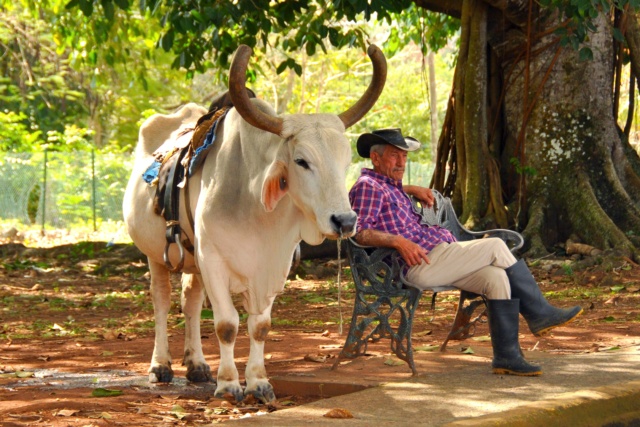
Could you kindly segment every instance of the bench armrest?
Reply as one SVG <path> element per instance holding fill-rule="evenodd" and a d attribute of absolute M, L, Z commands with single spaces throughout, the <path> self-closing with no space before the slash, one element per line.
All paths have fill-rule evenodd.
<path fill-rule="evenodd" d="M 466 241 L 480 238 L 493 237 L 501 238 L 507 245 L 513 254 L 524 245 L 524 239 L 522 235 L 516 231 L 505 229 L 497 229 L 482 231 L 472 231 L 467 229 L 460 223 L 454 210 L 450 199 L 444 196 L 436 190 L 432 190 L 435 200 L 435 204 L 431 207 L 423 206 L 416 198 L 411 198 L 414 211 L 421 215 L 421 223 L 432 226 L 436 225 L 447 229 L 460 241 Z"/>

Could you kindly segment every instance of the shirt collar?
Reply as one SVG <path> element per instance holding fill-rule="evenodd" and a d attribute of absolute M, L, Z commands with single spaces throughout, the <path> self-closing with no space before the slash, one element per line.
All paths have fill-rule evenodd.
<path fill-rule="evenodd" d="M 402 190 L 402 181 L 398 181 L 391 178 L 385 175 L 380 174 L 376 172 L 372 169 L 366 168 L 362 168 L 361 174 L 386 183 L 399 189 Z"/>

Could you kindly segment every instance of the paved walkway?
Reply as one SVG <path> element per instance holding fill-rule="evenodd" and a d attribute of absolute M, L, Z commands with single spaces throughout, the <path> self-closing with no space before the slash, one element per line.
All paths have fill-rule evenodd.
<path fill-rule="evenodd" d="M 480 354 L 475 357 L 466 356 L 458 360 L 455 355 L 434 353 L 429 371 L 402 382 L 392 382 L 353 393 L 320 400 L 313 403 L 260 416 L 234 421 L 232 425 L 289 426 L 343 425 L 356 426 L 391 425 L 424 426 L 483 426 L 494 425 L 517 426 L 640 426 L 640 344 L 615 351 L 569 355 L 554 355 L 538 352 L 526 355 L 528 359 L 543 366 L 543 375 L 539 377 L 521 377 L 492 375 L 489 365 L 490 354 Z M 353 415 L 353 419 L 333 419 L 322 416 L 335 408 L 344 409 Z M 334 374 L 339 380 L 339 370 Z"/>

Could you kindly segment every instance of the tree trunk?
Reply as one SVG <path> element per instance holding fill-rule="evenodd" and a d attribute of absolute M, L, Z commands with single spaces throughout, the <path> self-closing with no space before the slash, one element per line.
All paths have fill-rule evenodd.
<path fill-rule="evenodd" d="M 436 153 L 438 137 L 438 127 L 439 129 L 437 110 L 437 92 L 435 70 L 435 54 L 432 50 L 427 55 L 428 82 L 430 105 L 431 142 L 430 146 L 431 158 L 433 162 L 436 157 Z"/>
<path fill-rule="evenodd" d="M 505 207 L 509 209 L 510 225 L 525 234 L 527 256 L 540 257 L 554 250 L 554 246 L 574 233 L 584 243 L 603 250 L 614 248 L 623 254 L 634 256 L 640 230 L 640 161 L 617 124 L 613 111 L 614 50 L 610 14 L 601 12 L 594 22 L 597 28 L 583 43 L 593 51 L 594 60 L 579 60 L 579 52 L 569 47 L 561 47 L 552 30 L 560 23 L 535 3 L 522 0 L 463 0 L 461 8 L 461 40 L 450 113 L 455 116 L 455 151 L 441 136 L 434 182 L 441 184 L 445 182 L 442 169 L 447 163 L 456 165 L 456 169 L 449 172 L 455 179 L 454 203 L 466 225 L 475 228 L 501 224 L 507 217 Z M 637 17 L 633 15 L 627 35 L 633 63 L 640 63 L 640 41 Z M 443 129 L 443 135 L 451 135 L 451 129 Z M 443 160 L 448 152 L 449 163 Z"/>

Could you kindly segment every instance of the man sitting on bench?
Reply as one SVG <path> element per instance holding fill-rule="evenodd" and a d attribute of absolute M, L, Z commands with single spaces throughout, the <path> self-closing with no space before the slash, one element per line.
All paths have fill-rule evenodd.
<path fill-rule="evenodd" d="M 408 193 L 430 206 L 434 203 L 431 189 L 415 186 L 401 185 L 408 153 L 421 147 L 419 141 L 410 137 L 404 137 L 399 129 L 383 129 L 361 135 L 356 143 L 359 156 L 371 159 L 373 169 L 364 168 L 350 192 L 351 205 L 358 215 L 356 240 L 360 245 L 390 247 L 396 249 L 406 263 L 405 271 L 407 280 L 420 289 L 448 285 L 486 297 L 493 352 L 492 368 L 494 373 L 533 376 L 541 374 L 541 368 L 527 362 L 522 355 L 518 340 L 519 312 L 523 315 L 532 333 L 538 336 L 575 319 L 582 311 L 580 306 L 565 309 L 553 307 L 547 302 L 524 261 L 516 259 L 501 238 L 491 238 L 460 242 L 445 228 L 420 224 L 421 216 L 413 211 Z"/>

